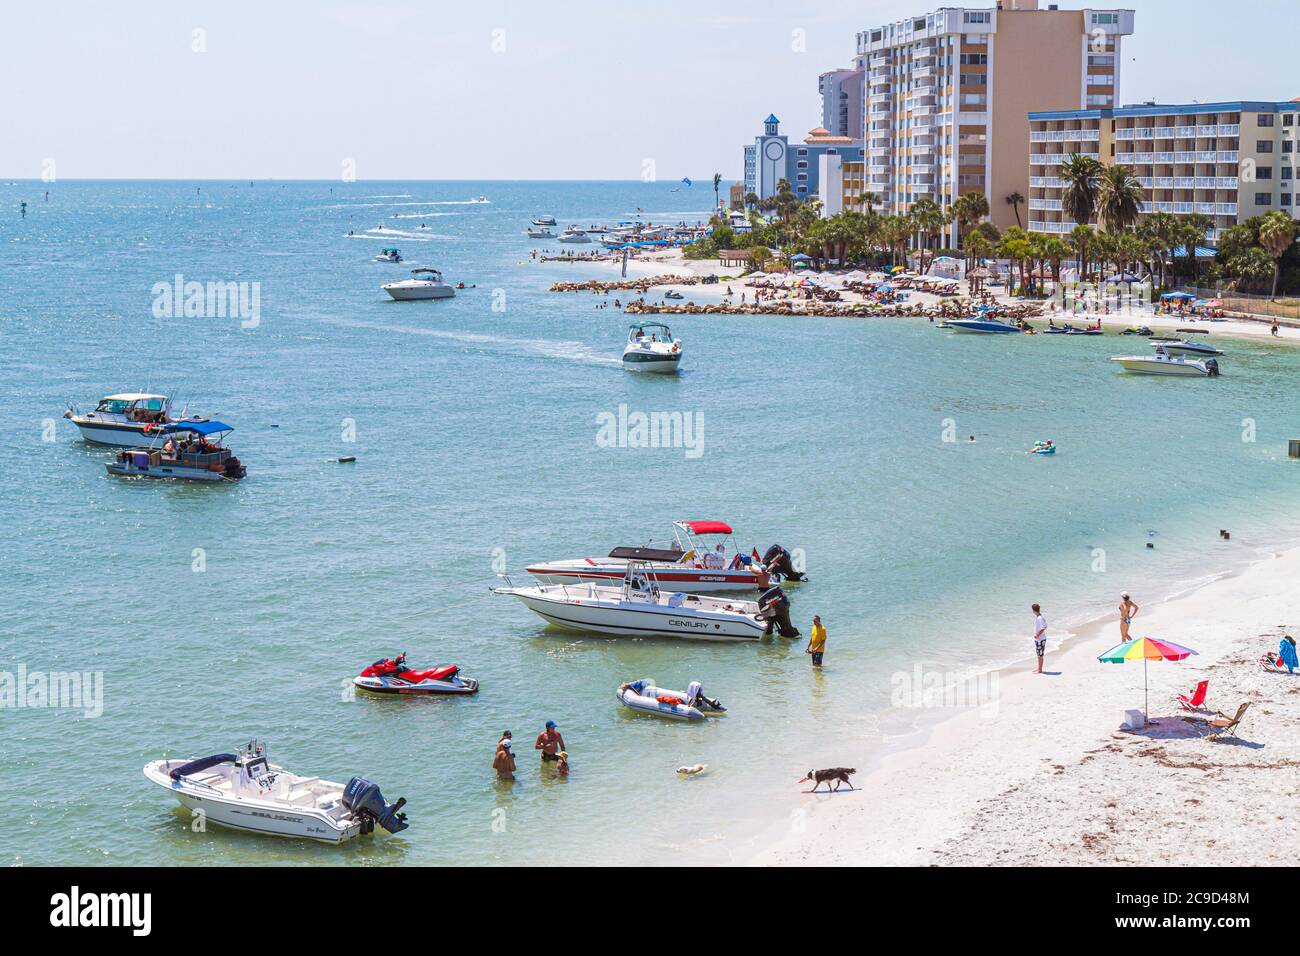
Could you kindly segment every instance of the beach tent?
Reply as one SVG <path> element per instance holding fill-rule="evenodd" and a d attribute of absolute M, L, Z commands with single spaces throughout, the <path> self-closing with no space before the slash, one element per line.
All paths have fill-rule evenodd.
<path fill-rule="evenodd" d="M 1197 297 L 1189 293 L 1181 292 L 1174 292 L 1162 294 L 1161 298 L 1164 300 L 1191 300 Z"/>
<path fill-rule="evenodd" d="M 1148 716 L 1149 693 L 1147 679 L 1147 661 L 1152 660 L 1180 661 L 1198 652 L 1171 642 L 1144 637 L 1122 643 L 1100 655 L 1098 661 L 1105 663 L 1123 663 L 1142 659 L 1144 667 L 1144 705 L 1143 714 L 1144 724 L 1149 723 Z"/>

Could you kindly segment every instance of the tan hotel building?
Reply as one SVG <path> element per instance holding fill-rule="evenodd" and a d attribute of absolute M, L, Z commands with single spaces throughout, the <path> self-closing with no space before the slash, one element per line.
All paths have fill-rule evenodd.
<path fill-rule="evenodd" d="M 822 160 L 820 194 L 826 214 L 862 207 L 863 195 L 876 195 L 883 213 L 905 213 L 918 198 L 927 197 L 946 207 L 961 193 L 980 191 L 988 196 L 993 222 L 1001 228 L 1016 224 L 1015 210 L 1003 200 L 1014 191 L 1028 198 L 1029 110 L 1109 109 L 1119 101 L 1121 38 L 1133 32 L 1134 13 L 1130 10 L 1059 10 L 1054 3 L 1041 7 L 1037 0 L 1006 0 L 992 8 L 945 8 L 858 33 L 857 62 L 863 71 L 863 132 L 866 157 L 861 165 L 830 156 Z"/>
<path fill-rule="evenodd" d="M 1059 165 L 1073 153 L 1090 156 L 1108 165 L 1119 164 L 1129 167 L 1144 189 L 1143 213 L 1204 214 L 1215 222 L 1208 242 L 1215 245 L 1224 230 L 1239 222 L 1280 208 L 1297 216 L 1293 195 L 1296 134 L 1300 131 L 1300 102 L 1229 102 L 1176 105 L 1145 104 L 1114 109 L 1030 113 L 1031 143 L 1028 191 L 1030 230 L 1064 235 L 1077 225 L 1061 209 L 1062 182 L 1057 175 Z"/>

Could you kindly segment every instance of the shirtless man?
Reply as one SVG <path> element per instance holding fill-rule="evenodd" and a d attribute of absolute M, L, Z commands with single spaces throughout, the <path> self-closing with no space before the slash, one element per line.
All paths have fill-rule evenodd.
<path fill-rule="evenodd" d="M 513 780 L 516 766 L 515 758 L 511 749 L 511 740 L 503 737 L 498 743 L 492 765 L 499 779 L 506 780 Z"/>
<path fill-rule="evenodd" d="M 535 743 L 535 750 L 541 750 L 541 758 L 543 762 L 555 762 L 559 760 L 559 752 L 567 749 L 554 721 L 547 720 L 544 731 L 537 736 Z"/>

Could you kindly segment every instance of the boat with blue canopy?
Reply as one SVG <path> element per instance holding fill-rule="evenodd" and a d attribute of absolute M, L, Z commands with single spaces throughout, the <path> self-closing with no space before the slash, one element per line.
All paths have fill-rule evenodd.
<path fill-rule="evenodd" d="M 242 479 L 246 474 L 246 467 L 222 441 L 234 428 L 219 421 L 168 423 L 155 430 L 153 443 L 149 447 L 132 448 L 119 452 L 113 461 L 105 465 L 110 474 L 125 477 L 186 479 L 211 482 Z"/>

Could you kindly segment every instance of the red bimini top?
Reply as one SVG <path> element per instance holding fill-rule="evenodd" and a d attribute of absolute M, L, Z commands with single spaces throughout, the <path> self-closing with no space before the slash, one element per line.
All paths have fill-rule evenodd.
<path fill-rule="evenodd" d="M 694 521 L 681 521 L 676 523 L 686 528 L 693 534 L 733 534 L 732 528 L 724 522 L 713 520 L 696 520 Z"/>

